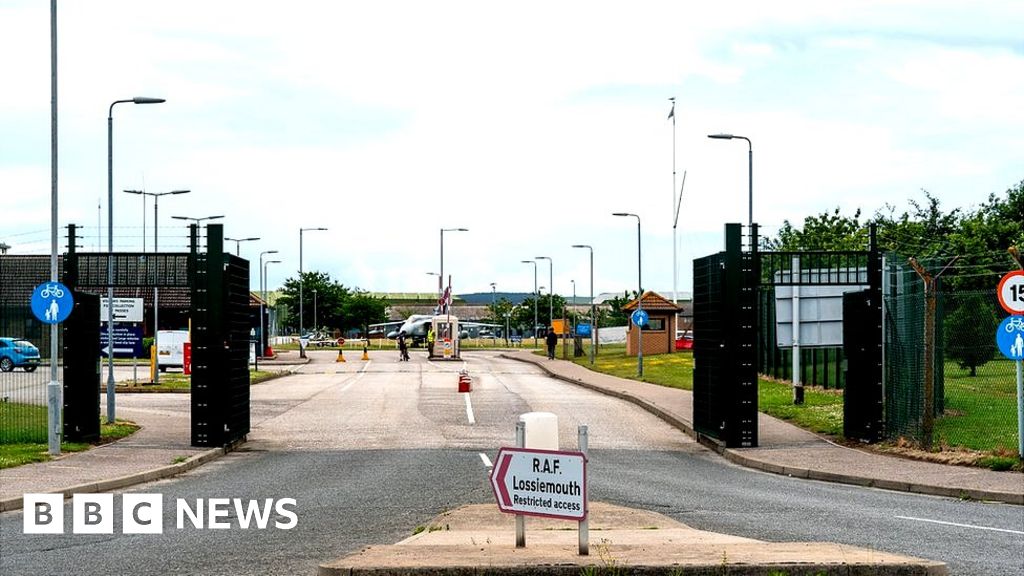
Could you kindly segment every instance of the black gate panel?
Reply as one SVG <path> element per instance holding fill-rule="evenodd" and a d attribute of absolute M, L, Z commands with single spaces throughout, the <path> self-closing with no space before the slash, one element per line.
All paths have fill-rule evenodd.
<path fill-rule="evenodd" d="M 868 290 L 844 293 L 843 298 L 843 339 L 846 362 L 846 385 L 844 393 L 843 420 L 844 436 L 848 439 L 853 439 L 871 443 L 882 440 L 884 436 L 884 398 L 883 379 L 881 290 Z"/>
<path fill-rule="evenodd" d="M 225 446 L 244 438 L 250 429 L 248 354 L 249 342 L 249 261 L 223 252 L 223 231 L 220 225 L 209 225 L 207 229 L 207 253 L 195 255 L 191 313 L 193 321 L 192 345 L 192 446 Z"/>
<path fill-rule="evenodd" d="M 101 379 L 100 350 L 100 298 L 96 295 L 73 291 L 74 309 L 63 325 L 63 435 L 66 442 L 90 442 L 98 440 L 100 435 L 100 383 Z"/>
<path fill-rule="evenodd" d="M 694 427 L 698 433 L 724 441 L 727 447 L 756 447 L 758 443 L 757 314 L 757 293 L 759 276 L 757 251 L 742 252 L 742 227 L 729 223 L 726 227 L 726 251 L 694 261 Z M 756 229 L 750 232 L 756 239 Z"/>

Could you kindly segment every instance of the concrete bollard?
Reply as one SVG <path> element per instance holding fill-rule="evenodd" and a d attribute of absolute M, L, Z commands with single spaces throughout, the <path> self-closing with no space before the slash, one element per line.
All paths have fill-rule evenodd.
<path fill-rule="evenodd" d="M 558 423 L 556 414 L 546 412 L 528 412 L 520 415 L 519 420 L 525 424 L 525 438 L 524 447 L 543 450 L 559 450 Z"/>

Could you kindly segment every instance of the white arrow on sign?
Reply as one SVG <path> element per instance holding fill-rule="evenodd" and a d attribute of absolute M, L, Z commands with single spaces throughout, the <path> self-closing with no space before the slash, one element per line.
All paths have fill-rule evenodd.
<path fill-rule="evenodd" d="M 511 448 L 501 448 L 495 460 L 490 481 L 500 510 L 504 512 L 578 521 L 585 519 L 587 514 L 586 475 L 586 455 L 580 452 L 574 452 Z"/>
<path fill-rule="evenodd" d="M 114 350 L 115 354 L 118 353 L 125 353 L 125 354 L 134 352 L 134 348 L 121 348 L 115 347 Z M 101 353 L 109 356 L 110 352 L 109 353 L 110 348 L 109 346 L 101 348 Z"/>

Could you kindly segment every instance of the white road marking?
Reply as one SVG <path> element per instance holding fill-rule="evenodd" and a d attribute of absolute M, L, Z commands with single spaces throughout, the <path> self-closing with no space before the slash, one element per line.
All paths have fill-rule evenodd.
<path fill-rule="evenodd" d="M 489 468 L 493 468 L 493 464 L 487 456 L 487 455 L 483 453 L 479 453 L 479 455 L 485 466 L 485 467 Z"/>
<path fill-rule="evenodd" d="M 967 528 L 1000 532 L 1024 535 L 1024 531 L 997 528 L 957 523 L 936 520 L 902 516 L 896 516 L 896 518 L 915 521 L 945 525 Z"/>
<path fill-rule="evenodd" d="M 462 393 L 465 400 L 467 417 L 470 424 L 475 424 L 475 418 L 473 412 L 472 406 L 469 393 Z"/>
<path fill-rule="evenodd" d="M 369 365 L 369 360 L 366 365 L 365 363 L 357 373 L 356 376 L 351 379 L 346 385 L 341 388 L 339 392 L 343 393 L 347 391 L 353 384 L 357 382 L 367 373 L 366 370 Z"/>

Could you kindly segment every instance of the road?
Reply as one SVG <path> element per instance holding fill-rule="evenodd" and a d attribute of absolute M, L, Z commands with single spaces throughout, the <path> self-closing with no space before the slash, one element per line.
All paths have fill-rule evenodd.
<path fill-rule="evenodd" d="M 333 353 L 309 351 L 313 361 L 296 375 L 253 387 L 253 430 L 245 449 L 177 478 L 137 487 L 130 492 L 164 494 L 164 535 L 22 536 L 20 512 L 0 515 L 2 573 L 139 574 L 314 574 L 316 565 L 373 543 L 395 543 L 440 512 L 467 503 L 492 502 L 486 464 L 502 445 L 513 445 L 515 418 L 527 410 L 557 413 L 563 447 L 573 448 L 577 424 L 589 425 L 591 453 L 590 498 L 660 512 L 697 528 L 774 541 L 833 541 L 945 561 L 953 574 L 1024 574 L 1024 514 L 1020 508 L 814 482 L 765 474 L 733 466 L 639 408 L 544 376 L 538 369 L 483 352 L 468 354 L 464 365 L 474 377 L 474 391 L 468 396 L 456 393 L 458 371 L 464 363 L 428 362 L 414 352 L 412 363 L 397 363 L 397 354 L 376 354 L 372 362 L 335 363 Z M 233 530 L 176 529 L 173 508 L 178 499 L 218 498 L 295 498 L 299 523 L 293 530 L 241 530 L 232 512 Z M 121 395 L 118 412 L 187 410 L 187 396 Z"/>

